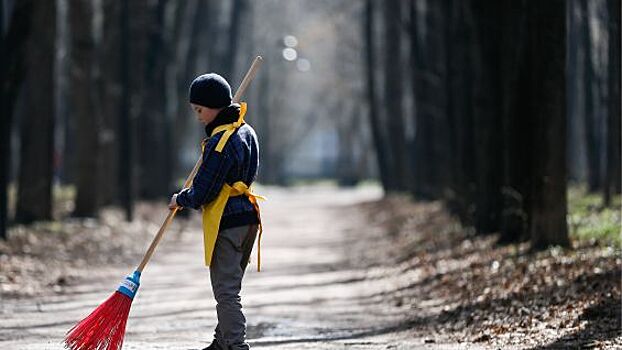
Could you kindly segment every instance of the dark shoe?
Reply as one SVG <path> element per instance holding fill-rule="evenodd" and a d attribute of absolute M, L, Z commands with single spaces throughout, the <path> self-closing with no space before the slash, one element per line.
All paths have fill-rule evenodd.
<path fill-rule="evenodd" d="M 219 346 L 216 340 L 214 339 L 211 344 L 207 347 L 201 350 L 223 350 L 223 348 Z"/>

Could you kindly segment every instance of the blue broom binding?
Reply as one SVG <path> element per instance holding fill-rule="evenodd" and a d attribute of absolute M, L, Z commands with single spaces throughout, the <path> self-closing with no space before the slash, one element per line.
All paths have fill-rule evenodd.
<path fill-rule="evenodd" d="M 121 283 L 118 288 L 117 291 L 127 296 L 132 300 L 136 294 L 138 289 L 140 285 L 140 281 L 141 271 L 134 271 L 132 275 L 128 275 Z"/>

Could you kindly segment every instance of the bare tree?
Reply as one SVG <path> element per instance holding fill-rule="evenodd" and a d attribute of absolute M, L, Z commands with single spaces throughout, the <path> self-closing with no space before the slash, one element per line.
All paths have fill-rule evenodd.
<path fill-rule="evenodd" d="M 168 5 L 175 6 L 179 3 L 159 0 L 153 6 L 146 9 L 151 15 L 146 17 L 147 31 L 148 45 L 142 53 L 145 61 L 144 69 L 141 80 L 145 82 L 143 96 L 140 100 L 140 108 L 138 120 L 138 129 L 140 137 L 138 139 L 138 158 L 140 179 L 138 191 L 142 198 L 153 199 L 168 194 L 171 176 L 170 157 L 171 147 L 168 136 L 171 128 L 166 111 L 166 68 L 172 55 L 167 37 L 167 31 L 173 30 L 170 22 L 176 16 L 167 16 L 166 11 Z"/>
<path fill-rule="evenodd" d="M 224 66 L 223 71 L 223 75 L 231 81 L 234 79 L 236 72 L 236 59 L 239 47 L 241 28 L 245 14 L 249 5 L 246 0 L 234 0 L 233 3 L 230 14 L 227 49 L 226 52 L 226 56 L 223 61 Z"/>
<path fill-rule="evenodd" d="M 598 190 L 601 186 L 601 164 L 599 155 L 600 151 L 597 133 L 597 116 L 595 112 L 595 88 L 596 81 L 593 54 L 594 47 L 591 30 L 589 4 L 588 0 L 579 2 L 583 19 L 583 26 L 582 31 L 583 35 L 584 55 L 584 70 L 583 83 L 585 88 L 584 97 L 585 98 L 583 119 L 584 123 L 587 163 L 587 174 L 588 190 L 591 192 Z"/>
<path fill-rule="evenodd" d="M 119 56 L 120 64 L 120 78 L 122 87 L 119 120 L 117 124 L 119 132 L 119 153 L 118 157 L 119 163 L 118 169 L 119 199 L 125 211 L 126 220 L 132 221 L 134 212 L 133 208 L 135 192 L 135 177 L 134 159 L 135 148 L 133 143 L 134 133 L 134 123 L 131 116 L 130 105 L 130 95 L 132 92 L 129 73 L 130 65 L 130 37 L 131 33 L 130 28 L 130 14 L 129 0 L 122 0 L 121 16 L 119 16 L 121 31 L 121 51 Z"/>
<path fill-rule="evenodd" d="M 566 142 L 564 137 L 555 137 L 555 135 L 566 135 L 565 80 L 565 53 L 566 35 L 565 0 L 552 0 L 547 2 L 529 3 L 530 40 L 528 60 L 532 78 L 531 83 L 531 97 L 529 103 L 532 110 L 531 117 L 534 135 L 531 150 L 531 159 L 533 170 L 531 181 L 531 204 L 529 212 L 531 219 L 530 233 L 532 246 L 538 248 L 553 245 L 569 246 L 566 217 L 567 211 L 566 186 Z"/>
<path fill-rule="evenodd" d="M 96 95 L 98 91 L 94 77 L 95 47 L 93 35 L 93 0 L 69 0 L 69 18 L 71 29 L 71 67 L 70 71 L 71 83 L 71 103 L 73 107 L 72 115 L 75 119 L 75 124 L 77 128 L 76 139 L 77 172 L 76 181 L 77 194 L 74 215 L 81 217 L 96 217 L 99 204 L 99 200 L 100 152 L 99 132 L 101 125 L 99 114 L 94 105 Z"/>
<path fill-rule="evenodd" d="M 391 173 L 387 179 L 388 191 L 408 191 L 408 183 L 411 179 L 409 175 L 410 169 L 406 149 L 407 149 L 402 101 L 403 90 L 402 86 L 401 55 L 400 49 L 401 45 L 401 0 L 385 0 L 384 5 L 385 46 L 384 53 L 384 60 L 385 80 L 383 105 L 385 106 L 388 137 L 390 151 L 388 155 Z"/>
<path fill-rule="evenodd" d="M 470 2 L 454 2 L 448 4 L 446 17 L 447 25 L 445 37 L 446 52 L 445 59 L 446 65 L 445 84 L 447 91 L 447 128 L 449 151 L 453 156 L 449 157 L 448 182 L 443 193 L 443 197 L 446 201 L 451 212 L 457 215 L 464 224 L 473 224 L 471 200 L 471 194 L 468 183 L 474 183 L 472 162 L 474 158 L 473 129 L 473 114 L 470 84 L 473 82 L 471 64 L 473 56 L 470 52 L 473 38 L 473 30 L 468 30 L 473 21 L 469 10 Z M 414 0 L 411 29 L 412 37 L 421 36 L 417 30 L 420 15 L 416 11 L 416 2 Z M 419 42 L 413 42 L 413 50 L 416 54 L 417 60 L 422 60 L 425 49 L 418 47 Z M 420 193 L 421 184 L 417 181 L 415 194 Z M 415 169 L 419 175 L 422 171 L 415 166 Z M 418 78 L 423 74 L 419 74 L 412 79 Z M 418 131 L 416 137 L 421 136 Z M 422 177 L 417 175 L 418 180 Z"/>
<path fill-rule="evenodd" d="M 451 113 L 449 101 L 453 98 L 449 92 L 448 65 L 449 58 L 447 52 L 450 47 L 448 40 L 448 30 L 446 26 L 451 23 L 447 15 L 449 7 L 448 1 L 414 1 L 411 5 L 411 24 L 410 29 L 411 43 L 412 81 L 415 110 L 414 116 L 415 132 L 413 147 L 413 169 L 412 192 L 417 199 L 439 199 L 443 197 L 443 193 L 450 182 L 449 171 L 450 166 L 448 121 Z M 468 129 L 462 129 L 468 134 Z M 465 121 L 466 126 L 471 124 Z"/>
<path fill-rule="evenodd" d="M 11 139 L 12 119 L 16 97 L 25 74 L 25 68 L 26 45 L 32 26 L 32 15 L 33 1 L 21 1 L 16 3 L 11 14 L 7 33 L 4 32 L 4 4 L 0 4 L 0 133 L 0 224 L 0 239 L 6 238 L 6 232 L 8 224 L 8 197 L 7 193 L 11 160 Z"/>
<path fill-rule="evenodd" d="M 120 73 L 121 34 L 120 21 L 121 2 L 116 0 L 105 0 L 102 5 L 103 18 L 101 43 L 96 46 L 97 60 L 101 74 L 97 83 L 103 102 L 100 106 L 101 111 L 100 152 L 101 163 L 100 168 L 100 177 L 101 182 L 99 196 L 101 205 L 111 205 L 117 200 L 118 182 L 118 163 L 119 132 L 117 124 L 119 119 L 122 88 Z"/>
<path fill-rule="evenodd" d="M 529 240 L 529 227 L 530 217 L 528 211 L 530 201 L 529 186 L 529 180 L 531 176 L 531 164 L 529 150 L 525 145 L 533 143 L 530 122 L 531 106 L 529 102 L 530 80 L 530 75 L 528 71 L 529 60 L 527 59 L 529 42 L 526 3 L 520 2 L 503 2 L 501 13 L 500 50 L 501 74 L 503 78 L 500 88 L 502 92 L 501 111 L 501 132 L 503 141 L 501 146 L 503 162 L 501 171 L 502 183 L 501 194 L 503 199 L 501 217 L 501 230 L 500 242 L 512 242 Z"/>
<path fill-rule="evenodd" d="M 473 134 L 475 155 L 473 167 L 475 168 L 474 225 L 478 233 L 487 233 L 496 232 L 499 228 L 500 223 L 501 195 L 501 177 L 499 173 L 501 166 L 501 135 L 498 131 L 501 126 L 501 98 L 498 86 L 501 78 L 498 56 L 499 45 L 498 36 L 490 35 L 489 28 L 500 28 L 501 7 L 499 1 L 472 1 L 469 9 L 472 13 L 472 20 L 473 40 L 470 47 L 469 53 L 471 57 L 473 77 L 472 82 Z"/>
<path fill-rule="evenodd" d="M 20 134 L 21 141 L 18 198 L 16 216 L 16 221 L 26 223 L 38 220 L 49 220 L 52 216 L 52 189 L 54 144 L 53 143 L 54 119 L 54 86 L 53 81 L 55 46 L 56 13 L 54 1 L 41 1 L 35 2 L 32 11 L 32 21 L 38 25 L 33 26 L 32 34 L 28 43 L 26 89 L 23 90 L 27 95 L 26 111 L 21 123 Z"/>
<path fill-rule="evenodd" d="M 373 0 L 366 0 L 364 31 L 364 36 L 366 44 L 365 49 L 366 78 L 367 88 L 368 112 L 371 132 L 377 160 L 379 174 L 381 182 L 386 191 L 390 185 L 390 173 L 388 161 L 388 150 L 386 146 L 386 141 L 383 137 L 378 105 L 376 94 L 376 81 L 374 72 L 376 65 L 376 52 L 373 33 L 375 26 L 374 15 L 375 13 Z"/>
<path fill-rule="evenodd" d="M 620 82 L 621 78 L 620 63 L 621 58 L 620 53 L 621 27 L 621 6 L 619 0 L 608 0 L 609 28 L 609 58 L 608 67 L 609 71 L 608 82 L 609 97 L 608 104 L 607 129 L 607 155 L 606 159 L 607 163 L 603 187 L 604 193 L 604 205 L 609 206 L 611 202 L 611 197 L 612 193 L 620 193 L 621 187 L 621 141 L 620 137 L 621 119 L 621 97 Z"/>

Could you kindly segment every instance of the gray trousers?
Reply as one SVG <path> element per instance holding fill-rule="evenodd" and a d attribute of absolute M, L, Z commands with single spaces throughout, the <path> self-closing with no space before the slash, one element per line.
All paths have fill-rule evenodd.
<path fill-rule="evenodd" d="M 245 342 L 246 332 L 246 320 L 242 310 L 240 294 L 241 283 L 255 240 L 258 230 L 258 225 L 246 225 L 220 231 L 217 238 L 210 267 L 210 278 L 214 296 L 217 302 L 216 306 L 218 321 L 214 337 L 219 348 L 229 350 L 244 350 L 249 349 L 249 345 Z"/>

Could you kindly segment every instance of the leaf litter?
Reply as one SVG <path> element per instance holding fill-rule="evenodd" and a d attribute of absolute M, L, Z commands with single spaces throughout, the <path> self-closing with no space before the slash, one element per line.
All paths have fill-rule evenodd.
<path fill-rule="evenodd" d="M 427 337 L 437 342 L 458 342 L 475 343 L 493 348 L 557 349 L 578 348 L 603 349 L 622 348 L 621 292 L 622 270 L 622 254 L 615 245 L 591 240 L 572 240 L 572 250 L 556 247 L 533 253 L 528 243 L 497 245 L 498 234 L 479 235 L 461 226 L 456 218 L 452 217 L 439 201 L 415 202 L 406 197 L 390 196 L 381 200 L 364 203 L 345 209 L 356 215 L 364 229 L 357 231 L 358 239 L 348 248 L 350 265 L 367 268 L 369 278 L 376 278 L 380 275 L 391 275 L 395 282 L 381 294 L 383 302 L 409 311 L 404 325 L 418 337 Z"/>

